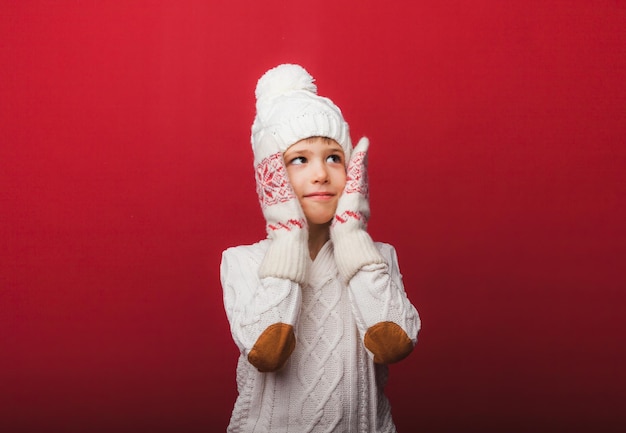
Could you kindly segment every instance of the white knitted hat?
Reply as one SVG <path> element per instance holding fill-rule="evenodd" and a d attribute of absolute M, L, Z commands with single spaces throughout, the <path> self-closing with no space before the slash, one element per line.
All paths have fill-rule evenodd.
<path fill-rule="evenodd" d="M 278 153 L 282 153 L 298 141 L 315 136 L 327 137 L 336 141 L 344 149 L 345 161 L 349 160 L 352 149 L 348 125 L 345 121 L 339 108 L 329 99 L 318 95 L 314 79 L 303 67 L 293 64 L 282 64 L 266 72 L 258 81 L 255 92 L 256 98 L 256 116 L 253 123 L 251 140 L 253 149 L 255 166 L 266 157 Z"/>

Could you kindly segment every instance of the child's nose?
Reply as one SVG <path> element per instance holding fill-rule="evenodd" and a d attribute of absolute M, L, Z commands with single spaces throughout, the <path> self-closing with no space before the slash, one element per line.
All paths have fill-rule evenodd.
<path fill-rule="evenodd" d="M 314 168 L 313 179 L 314 183 L 326 183 L 328 180 L 328 171 L 325 165 L 321 163 L 317 163 Z"/>

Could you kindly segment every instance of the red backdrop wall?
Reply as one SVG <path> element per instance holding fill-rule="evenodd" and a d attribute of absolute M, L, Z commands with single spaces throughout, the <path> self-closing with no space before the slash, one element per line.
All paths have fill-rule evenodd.
<path fill-rule="evenodd" d="M 372 235 L 397 246 L 407 291 L 423 317 L 423 328 L 417 348 L 409 359 L 392 367 L 388 392 L 400 432 L 525 432 L 624 431 L 626 427 L 626 364 L 624 307 L 626 282 L 626 149 L 626 7 L 624 1 L 317 1 L 66 1 L 1 2 L 0 28 L 0 430 L 4 432 L 200 432 L 225 430 L 234 400 L 236 352 L 223 310 L 218 270 L 221 251 L 231 245 L 254 242 L 264 236 L 264 224 L 255 196 L 249 137 L 256 79 L 267 69 L 281 62 L 301 62 L 318 80 L 319 90 L 341 106 L 356 138 L 366 133 L 371 139 Z"/>

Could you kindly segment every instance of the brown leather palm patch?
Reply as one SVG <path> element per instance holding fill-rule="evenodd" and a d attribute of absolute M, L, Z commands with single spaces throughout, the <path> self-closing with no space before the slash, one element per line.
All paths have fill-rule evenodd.
<path fill-rule="evenodd" d="M 388 321 L 378 323 L 369 328 L 364 338 L 364 343 L 367 349 L 371 351 L 374 355 L 374 362 L 378 364 L 389 364 L 400 361 L 410 354 L 413 349 L 413 345 L 411 340 L 406 333 L 400 326 L 393 322 Z"/>
<path fill-rule="evenodd" d="M 259 337 L 248 355 L 248 361 L 261 372 L 273 372 L 281 369 L 295 348 L 295 336 L 292 325 L 281 323 L 276 323 L 269 326 Z"/>

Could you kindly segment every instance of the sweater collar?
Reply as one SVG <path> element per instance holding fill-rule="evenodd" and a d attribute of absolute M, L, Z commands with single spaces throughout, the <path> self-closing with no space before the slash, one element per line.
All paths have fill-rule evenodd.
<path fill-rule="evenodd" d="M 315 260 L 310 263 L 310 269 L 309 276 L 310 284 L 316 286 L 327 281 L 327 280 L 335 277 L 337 273 L 336 265 L 334 260 L 333 247 L 332 241 L 328 240 L 324 245 L 316 256 Z"/>

